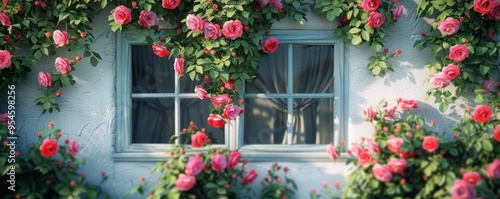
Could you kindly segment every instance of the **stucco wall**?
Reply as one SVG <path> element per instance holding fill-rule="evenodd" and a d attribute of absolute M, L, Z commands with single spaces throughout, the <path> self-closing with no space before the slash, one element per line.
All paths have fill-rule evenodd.
<path fill-rule="evenodd" d="M 110 177 L 103 187 L 113 198 L 122 198 L 124 193 L 137 183 L 138 176 L 143 175 L 150 179 L 157 178 L 149 172 L 154 163 L 114 162 L 112 158 L 116 119 L 115 94 L 116 65 L 115 54 L 115 35 L 108 26 L 107 17 L 108 11 L 103 11 L 93 26 L 96 41 L 92 48 L 99 52 L 103 59 L 94 69 L 87 60 L 80 61 L 72 75 L 76 78 L 76 85 L 61 90 L 63 94 L 58 100 L 62 111 L 49 114 L 41 114 L 41 107 L 35 106 L 34 101 L 40 92 L 36 75 L 41 70 L 47 71 L 52 70 L 54 57 L 46 58 L 33 68 L 33 72 L 29 74 L 27 83 L 17 87 L 16 116 L 17 127 L 20 138 L 20 145 L 25 151 L 28 144 L 35 141 L 37 129 L 43 128 L 50 121 L 54 121 L 57 127 L 63 129 L 64 137 L 78 140 L 82 148 L 79 156 L 87 160 L 87 164 L 83 169 L 87 172 L 88 180 L 99 182 L 101 171 L 106 171 Z M 419 33 L 428 29 L 428 24 L 420 20 L 415 20 L 414 11 L 417 4 L 413 1 L 400 1 L 405 7 L 405 14 L 396 25 L 389 27 L 390 35 L 385 45 L 392 51 L 401 49 L 403 54 L 392 61 L 396 72 L 389 73 L 382 77 L 375 77 L 365 68 L 372 53 L 368 46 L 348 46 L 349 80 L 348 135 L 347 143 L 357 141 L 363 136 L 370 136 L 372 126 L 364 121 L 362 112 L 368 105 L 376 105 L 383 97 L 393 104 L 398 97 L 416 99 L 419 103 L 419 112 L 437 121 L 437 131 L 449 129 L 460 112 L 464 105 L 457 105 L 458 110 L 450 110 L 447 115 L 441 115 L 433 102 L 425 100 L 430 84 L 425 82 L 430 72 L 423 66 L 432 58 L 429 51 L 420 52 L 412 48 L 413 41 L 419 37 Z M 322 182 L 327 182 L 331 186 L 335 181 L 345 186 L 345 179 L 348 169 L 342 162 L 320 162 L 304 163 L 280 163 L 290 167 L 290 176 L 295 178 L 299 186 L 297 198 L 307 198 L 311 188 L 321 189 Z M 327 29 L 334 28 L 336 23 L 323 20 L 323 16 L 311 16 L 306 24 L 300 25 L 292 21 L 284 21 L 273 27 L 281 29 L 289 27 Z M 249 163 L 248 168 L 257 168 L 260 176 L 253 186 L 258 190 L 260 186 L 259 182 L 273 162 Z M 461 98 L 458 104 L 464 103 Z M 61 51 L 61 57 L 66 53 Z"/>

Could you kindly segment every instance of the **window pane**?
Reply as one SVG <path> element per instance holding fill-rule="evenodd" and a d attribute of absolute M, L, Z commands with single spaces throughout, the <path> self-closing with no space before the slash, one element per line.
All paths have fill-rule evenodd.
<path fill-rule="evenodd" d="M 171 136 L 175 134 L 174 117 L 175 117 L 174 110 L 174 99 L 170 98 L 148 98 L 146 99 L 132 99 L 132 143 L 168 143 Z"/>
<path fill-rule="evenodd" d="M 287 129 L 286 123 L 287 117 L 286 99 L 270 99 L 248 98 L 245 101 L 245 116 L 244 123 L 245 121 L 244 138 L 244 144 L 282 144 L 284 140 Z"/>
<path fill-rule="evenodd" d="M 175 80 L 175 76 L 173 68 L 173 60 L 166 59 L 165 57 L 161 58 L 154 54 L 154 53 L 149 45 L 132 45 L 132 93 L 173 93 L 175 86 L 174 82 Z"/>
<path fill-rule="evenodd" d="M 329 91 L 330 87 L 333 87 L 333 46 L 305 45 L 293 45 L 293 71 L 294 93 L 324 93 Z"/>
<path fill-rule="evenodd" d="M 332 98 L 319 98 L 317 99 L 306 98 L 302 99 L 294 99 L 294 133 L 293 144 L 327 144 L 333 141 L 333 104 L 334 102 Z"/>
<path fill-rule="evenodd" d="M 185 76 L 178 79 L 179 81 L 180 89 L 180 93 L 194 93 L 195 86 L 198 85 L 203 85 L 203 80 L 199 80 L 199 81 L 194 80 L 194 81 L 190 79 L 191 78 L 186 75 Z"/>
<path fill-rule="evenodd" d="M 259 66 L 257 70 L 257 79 L 250 84 L 247 84 L 246 89 L 246 93 L 287 93 L 287 86 L 288 68 L 287 70 L 288 61 L 287 56 L 288 58 L 288 45 L 280 45 L 278 49 L 274 52 L 263 58 L 260 62 Z"/>
<path fill-rule="evenodd" d="M 209 107 L 212 101 L 208 100 L 201 100 L 197 98 L 195 99 L 181 99 L 181 108 L 180 106 L 181 114 L 181 128 L 185 128 L 189 126 L 190 121 L 192 121 L 197 125 L 198 129 L 205 128 L 206 130 L 206 134 L 212 138 L 212 144 L 225 144 L 224 135 L 224 129 L 220 129 L 214 128 L 208 125 L 207 119 L 210 114 L 210 110 Z"/>

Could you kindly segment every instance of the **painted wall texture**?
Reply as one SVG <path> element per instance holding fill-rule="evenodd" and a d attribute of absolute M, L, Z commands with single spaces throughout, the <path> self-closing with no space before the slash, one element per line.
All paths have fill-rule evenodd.
<path fill-rule="evenodd" d="M 63 138 L 77 139 L 82 147 L 79 156 L 86 159 L 87 163 L 83 168 L 88 175 L 88 179 L 96 183 L 100 180 L 100 171 L 106 171 L 111 178 L 102 186 L 112 198 L 123 198 L 125 192 L 138 183 L 138 177 L 142 175 L 149 179 L 157 179 L 149 172 L 155 162 L 115 162 L 112 158 L 116 129 L 116 108 L 115 104 L 116 72 L 116 36 L 110 29 L 107 20 L 109 10 L 101 12 L 93 25 L 93 33 L 97 40 L 91 47 L 100 53 L 103 59 L 94 69 L 87 60 L 80 61 L 73 73 L 77 85 L 61 90 L 63 94 L 59 99 L 61 112 L 41 115 L 42 109 L 33 103 L 40 93 L 36 75 L 41 70 L 52 70 L 54 58 L 48 58 L 39 63 L 28 76 L 28 82 L 17 87 L 16 116 L 17 127 L 20 138 L 21 153 L 27 149 L 27 145 L 35 141 L 37 129 L 45 128 L 49 121 L 54 121 L 56 127 L 63 129 Z M 432 86 L 426 82 L 430 72 L 423 66 L 432 59 L 430 51 L 417 51 L 412 46 L 415 39 L 419 37 L 419 32 L 429 30 L 428 24 L 423 20 L 415 20 L 416 0 L 412 1 L 401 1 L 405 8 L 405 15 L 393 26 L 389 27 L 390 37 L 386 39 L 386 46 L 392 51 L 401 49 L 403 54 L 391 61 L 396 71 L 381 77 L 374 77 L 366 67 L 368 63 L 367 58 L 373 54 L 368 46 L 352 46 L 347 42 L 348 65 L 344 66 L 349 68 L 349 82 L 348 89 L 349 97 L 347 137 L 346 143 L 359 141 L 362 136 L 368 137 L 373 133 L 371 124 L 364 122 L 363 110 L 370 105 L 375 105 L 384 98 L 395 105 L 397 97 L 416 99 L 420 107 L 416 112 L 436 121 L 436 131 L 444 131 L 451 128 L 454 120 L 458 118 L 465 106 L 464 98 L 459 98 L 458 103 L 445 114 L 441 114 L 432 101 L 425 101 L 425 93 Z M 331 186 L 338 181 L 342 187 L 349 170 L 342 161 L 300 163 L 291 161 L 279 163 L 290 168 L 289 176 L 295 178 L 299 188 L 297 198 L 307 198 L 311 188 L 321 189 L 322 182 L 327 182 Z M 333 29 L 337 23 L 325 21 L 325 16 L 310 13 L 308 17 L 309 21 L 302 25 L 292 20 L 285 20 L 272 27 L 275 29 Z M 248 168 L 258 169 L 260 177 L 252 185 L 258 192 L 261 186 L 259 182 L 271 166 L 272 162 L 249 163 Z M 61 56 L 66 53 L 61 51 Z"/>

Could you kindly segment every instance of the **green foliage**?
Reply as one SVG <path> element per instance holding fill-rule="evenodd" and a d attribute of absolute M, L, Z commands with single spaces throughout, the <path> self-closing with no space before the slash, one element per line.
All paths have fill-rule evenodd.
<path fill-rule="evenodd" d="M 282 167 L 276 161 L 268 171 L 268 176 L 264 178 L 261 182 L 263 188 L 259 198 L 272 199 L 293 198 L 298 188 L 295 182 L 292 178 L 287 177 L 286 175 L 288 171 L 288 166 Z M 283 170 L 283 177 L 277 172 Z"/>
<path fill-rule="evenodd" d="M 497 61 L 500 55 L 498 37 L 494 37 L 500 30 L 500 23 L 488 17 L 488 15 L 474 11 L 474 1 L 454 1 L 432 0 L 420 0 L 416 12 L 418 18 L 429 18 L 434 20 L 431 25 L 429 30 L 421 33 L 421 38 L 415 41 L 413 46 L 418 50 L 430 48 L 434 55 L 434 59 L 426 65 L 430 70 L 432 75 L 441 71 L 443 67 L 449 64 L 457 64 L 460 68 L 460 75 L 451 82 L 457 89 L 457 94 L 464 91 L 472 91 L 482 88 L 482 84 L 486 82 L 491 78 L 498 76 L 500 72 L 500 63 Z M 435 103 L 440 104 L 440 111 L 445 112 L 450 104 L 454 103 L 456 94 L 449 91 L 443 91 L 446 89 L 430 89 L 427 93 L 428 97 L 435 97 Z M 459 20 L 460 26 L 457 33 L 450 35 L 444 35 L 439 31 L 438 26 L 439 21 L 449 17 Z M 449 49 L 457 44 L 466 45 L 470 54 L 464 60 L 460 62 L 453 61 L 449 56 Z M 444 93 L 451 94 L 444 97 Z"/>
<path fill-rule="evenodd" d="M 329 0 L 331 1 L 316 0 L 314 7 L 323 13 L 326 13 L 327 20 L 331 21 L 338 20 L 338 26 L 334 31 L 337 36 L 342 38 L 346 41 L 348 41 L 353 45 L 361 45 L 367 43 L 375 53 L 375 56 L 370 57 L 369 60 L 368 69 L 372 71 L 373 75 L 384 75 L 386 70 L 394 71 L 388 59 L 397 56 L 396 52 L 390 54 L 388 49 L 384 47 L 384 42 L 388 32 L 386 27 L 395 23 L 392 13 L 392 10 L 396 8 L 396 6 L 388 0 L 381 0 L 381 4 L 376 11 L 382 13 L 385 17 L 385 22 L 381 27 L 375 28 L 368 26 L 369 16 L 369 12 L 366 11 L 357 4 L 363 1 L 355 0 Z"/>
<path fill-rule="evenodd" d="M 99 186 L 86 182 L 87 173 L 80 173 L 80 167 L 86 163 L 83 159 L 77 158 L 78 154 L 74 156 L 69 152 L 68 148 L 70 144 L 69 140 L 61 141 L 64 143 L 59 143 L 62 135 L 61 129 L 54 129 L 50 123 L 44 130 L 39 130 L 37 142 L 29 146 L 28 154 L 22 154 L 16 153 L 14 160 L 16 161 L 9 163 L 0 160 L 1 175 L 0 180 L 5 181 L 12 178 L 8 174 L 9 170 L 8 167 L 15 167 L 15 192 L 11 191 L 6 188 L 1 191 L 3 198 L 100 198 L 109 198 Z M 40 147 L 45 139 L 52 139 L 56 140 L 58 147 L 57 153 L 52 157 L 43 157 Z M 2 157 L 8 157 L 10 150 L 5 142 L 0 146 L 0 153 Z M 6 139 L 6 134 L 5 125 L 0 123 L 0 136 L 3 143 Z M 103 174 L 101 184 L 108 178 Z"/>

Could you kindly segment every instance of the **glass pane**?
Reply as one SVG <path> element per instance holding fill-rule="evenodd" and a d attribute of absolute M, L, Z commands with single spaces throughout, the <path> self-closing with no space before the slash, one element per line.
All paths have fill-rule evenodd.
<path fill-rule="evenodd" d="M 280 45 L 278 49 L 274 52 L 264 57 L 260 62 L 259 66 L 257 70 L 257 79 L 250 84 L 247 84 L 246 89 L 246 93 L 287 93 L 287 81 L 288 73 L 287 75 L 288 55 L 288 45 Z"/>
<path fill-rule="evenodd" d="M 214 128 L 208 125 L 207 119 L 211 113 L 209 107 L 212 101 L 208 100 L 201 100 L 197 98 L 195 99 L 181 99 L 181 108 L 180 106 L 181 114 L 181 129 L 189 126 L 190 121 L 193 121 L 200 131 L 202 127 L 206 129 L 207 136 L 211 137 L 212 144 L 225 144 L 224 133 L 224 129 L 220 129 Z"/>
<path fill-rule="evenodd" d="M 328 91 L 330 87 L 333 87 L 333 72 L 334 67 L 333 46 L 319 45 L 293 45 L 293 76 L 294 88 L 293 92 L 298 93 L 324 93 Z"/>
<path fill-rule="evenodd" d="M 319 98 L 315 99 L 307 98 L 301 99 L 294 99 L 294 133 L 293 144 L 327 144 L 333 141 L 333 122 L 334 124 L 333 111 L 334 103 L 333 98 Z"/>
<path fill-rule="evenodd" d="M 168 143 L 171 136 L 175 134 L 174 111 L 174 99 L 170 98 L 148 98 L 146 99 L 132 99 L 132 143 Z"/>
<path fill-rule="evenodd" d="M 204 84 L 203 80 L 194 81 L 190 79 L 190 77 L 186 75 L 183 75 L 185 76 L 179 78 L 180 92 L 181 93 L 194 93 L 194 90 L 196 85 L 204 85 Z"/>
<path fill-rule="evenodd" d="M 245 99 L 244 140 L 244 144 L 283 144 L 283 143 L 287 129 L 286 123 L 287 117 L 286 99 L 273 99 L 251 98 Z"/>
<path fill-rule="evenodd" d="M 173 60 L 170 60 L 165 57 L 161 58 L 154 54 L 150 45 L 132 45 L 132 55 L 131 59 L 132 65 L 132 93 L 173 93 L 175 86 L 174 82 L 175 80 L 175 74 L 173 68 Z"/>

